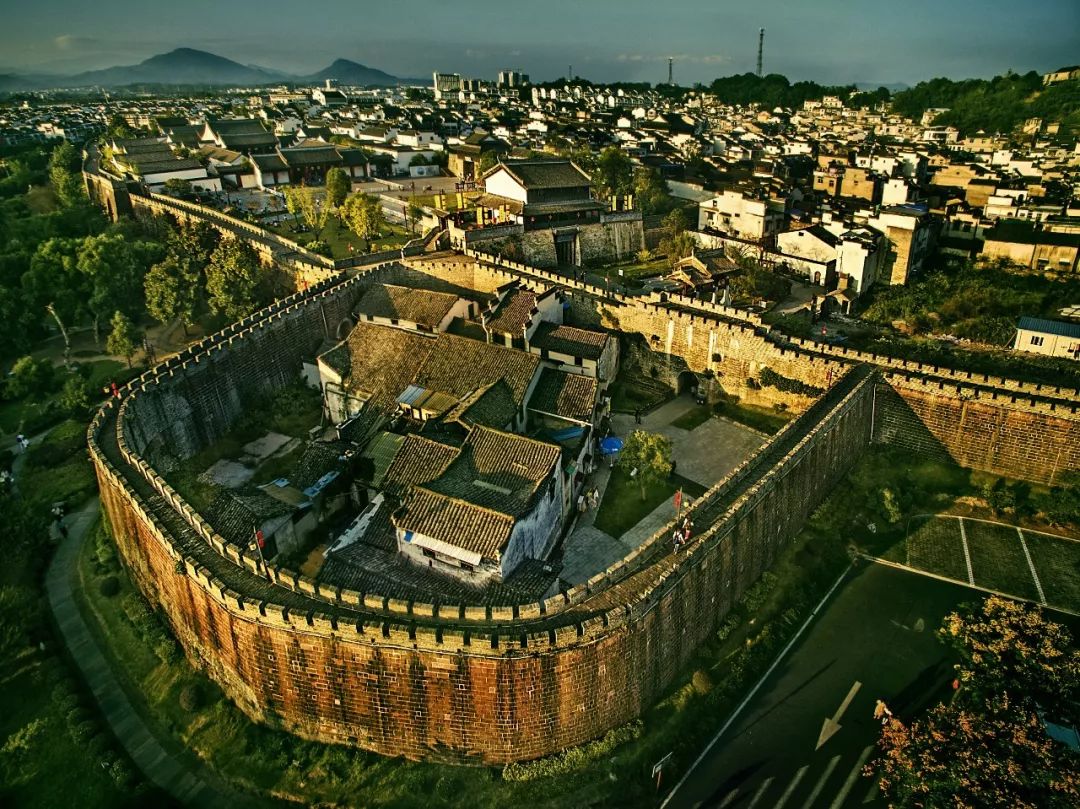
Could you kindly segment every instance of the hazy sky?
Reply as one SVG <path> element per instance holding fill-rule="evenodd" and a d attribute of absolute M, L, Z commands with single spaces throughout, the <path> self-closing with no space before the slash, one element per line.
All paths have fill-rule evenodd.
<path fill-rule="evenodd" d="M 201 48 L 239 61 L 294 72 L 312 72 L 341 56 L 406 77 L 429 76 L 434 69 L 490 79 L 502 67 L 520 67 L 538 80 L 561 77 L 572 63 L 575 73 L 594 80 L 665 81 L 668 55 L 675 57 L 675 80 L 683 84 L 754 70 L 758 27 L 766 27 L 765 69 L 799 79 L 912 83 L 941 74 L 956 78 L 994 75 L 1008 69 L 1045 71 L 1080 61 L 1080 0 L 821 0 L 538 0 L 531 2 L 484 0 L 369 2 L 362 0 L 174 0 L 0 0 L 0 68 L 61 73 L 135 62 L 179 46 Z"/>

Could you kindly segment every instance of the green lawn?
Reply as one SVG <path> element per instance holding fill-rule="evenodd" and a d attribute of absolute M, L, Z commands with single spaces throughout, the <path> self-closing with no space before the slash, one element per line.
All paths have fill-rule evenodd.
<path fill-rule="evenodd" d="M 671 481 L 665 480 L 657 483 L 647 489 L 642 501 L 640 487 L 635 479 L 630 478 L 629 470 L 617 466 L 612 472 L 594 523 L 596 528 L 612 536 L 617 538 L 633 527 L 656 508 L 675 494 L 676 487 Z"/>
<path fill-rule="evenodd" d="M 794 417 L 791 413 L 749 404 L 745 404 L 735 399 L 729 401 L 721 401 L 714 405 L 714 413 L 769 435 L 775 434 Z"/>
<path fill-rule="evenodd" d="M 65 501 L 70 508 L 80 505 L 96 491 L 96 478 L 86 450 L 86 423 L 74 420 L 67 420 L 53 428 L 40 443 L 30 445 L 18 484 L 20 490 L 35 503 L 45 508 L 56 502 Z"/>
<path fill-rule="evenodd" d="M 671 426 L 690 431 L 703 424 L 709 420 L 712 416 L 710 409 L 706 406 L 700 405 L 676 418 L 671 422 Z"/>
<path fill-rule="evenodd" d="M 327 244 L 334 259 L 343 259 L 356 255 L 401 247 L 417 235 L 407 231 L 403 226 L 389 223 L 385 224 L 379 237 L 372 239 L 372 249 L 368 250 L 368 243 L 350 230 L 336 217 L 332 217 L 321 234 L 321 240 Z M 292 220 L 286 220 L 277 225 L 263 224 L 262 226 L 282 236 L 305 246 L 316 239 L 310 231 L 294 232 Z"/>

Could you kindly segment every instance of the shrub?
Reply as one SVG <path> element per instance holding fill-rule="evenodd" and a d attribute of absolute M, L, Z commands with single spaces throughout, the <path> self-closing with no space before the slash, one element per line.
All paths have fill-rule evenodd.
<path fill-rule="evenodd" d="M 99 589 L 102 596 L 109 598 L 116 596 L 120 591 L 120 583 L 116 576 L 108 576 L 101 581 Z"/>
<path fill-rule="evenodd" d="M 84 747 L 94 736 L 97 731 L 97 724 L 91 720 L 85 720 L 75 725 L 70 728 L 72 740 L 81 747 Z"/>
<path fill-rule="evenodd" d="M 713 689 L 713 683 L 711 678 L 708 673 L 703 670 L 699 669 L 692 674 L 691 683 L 694 692 L 700 695 L 708 694 Z"/>
<path fill-rule="evenodd" d="M 154 652 L 161 662 L 167 664 L 175 662 L 179 654 L 176 642 L 171 638 L 163 634 L 154 642 Z"/>
<path fill-rule="evenodd" d="M 307 249 L 318 254 L 330 257 L 332 253 L 330 246 L 325 241 L 319 240 L 314 240 L 306 245 Z"/>
<path fill-rule="evenodd" d="M 608 755 L 617 747 L 641 736 L 643 725 L 642 720 L 637 720 L 612 730 L 599 739 L 579 746 L 568 748 L 557 754 L 528 762 L 514 762 L 506 765 L 502 772 L 503 780 L 516 782 L 529 781 L 572 773 L 586 764 Z"/>
<path fill-rule="evenodd" d="M 899 522 L 902 516 L 902 511 L 897 496 L 891 488 L 886 488 L 882 490 L 882 505 L 887 521 L 892 524 Z"/>
<path fill-rule="evenodd" d="M 770 594 L 777 584 L 778 578 L 773 572 L 765 571 L 760 578 L 747 592 L 742 600 L 742 605 L 747 614 L 752 615 L 760 610 L 766 602 Z"/>
<path fill-rule="evenodd" d="M 197 685 L 190 684 L 183 687 L 180 691 L 178 701 L 181 708 L 188 713 L 193 713 L 201 707 L 201 696 Z"/>
<path fill-rule="evenodd" d="M 764 386 L 773 387 L 781 391 L 806 396 L 818 396 L 824 393 L 824 389 L 816 386 L 810 385 L 799 380 L 789 378 L 775 372 L 768 368 L 762 368 L 759 376 L 760 384 Z"/>

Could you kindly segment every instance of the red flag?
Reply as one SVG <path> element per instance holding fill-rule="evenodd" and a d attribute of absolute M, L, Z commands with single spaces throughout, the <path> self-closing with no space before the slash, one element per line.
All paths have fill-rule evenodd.
<path fill-rule="evenodd" d="M 256 529 L 255 534 L 255 538 L 258 545 L 259 549 L 264 549 L 265 545 L 264 532 L 260 529 Z"/>
<path fill-rule="evenodd" d="M 682 490 L 680 489 L 675 492 L 674 498 L 674 506 L 677 511 L 681 508 L 682 494 Z"/>
<path fill-rule="evenodd" d="M 119 399 L 120 395 L 119 389 L 116 383 L 112 381 L 111 385 L 111 389 L 112 395 Z"/>

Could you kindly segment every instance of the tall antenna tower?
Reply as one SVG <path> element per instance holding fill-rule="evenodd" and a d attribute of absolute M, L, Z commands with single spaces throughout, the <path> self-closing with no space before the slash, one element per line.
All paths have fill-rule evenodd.
<path fill-rule="evenodd" d="M 759 41 L 757 59 L 757 75 L 760 79 L 763 74 L 763 45 L 765 32 L 765 28 L 763 27 L 759 29 Z"/>
<path fill-rule="evenodd" d="M 668 62 L 668 84 L 673 86 L 673 57 L 669 57 Z"/>

